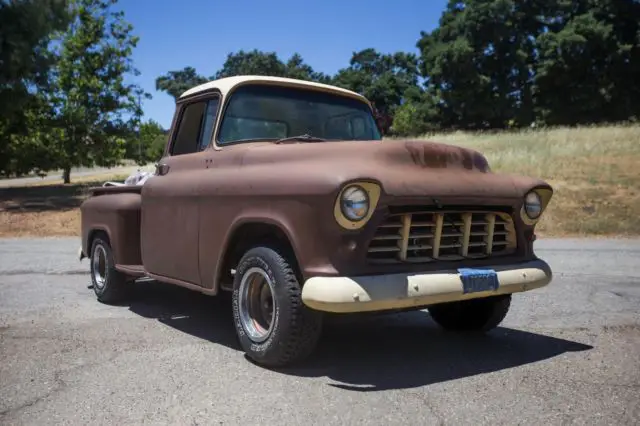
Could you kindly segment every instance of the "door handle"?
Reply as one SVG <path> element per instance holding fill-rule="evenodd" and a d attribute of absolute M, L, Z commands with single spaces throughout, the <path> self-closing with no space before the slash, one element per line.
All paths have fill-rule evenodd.
<path fill-rule="evenodd" d="M 164 163 L 158 163 L 155 165 L 156 173 L 156 174 L 161 176 L 167 174 L 170 168 L 168 164 Z"/>

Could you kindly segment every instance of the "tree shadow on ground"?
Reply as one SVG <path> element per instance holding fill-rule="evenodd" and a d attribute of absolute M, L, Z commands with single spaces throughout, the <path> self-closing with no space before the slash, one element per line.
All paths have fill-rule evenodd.
<path fill-rule="evenodd" d="M 0 188 L 0 211 L 15 212 L 31 212 L 60 211 L 78 208 L 86 196 L 88 188 L 102 185 L 105 180 L 97 180 L 65 185 L 63 184 L 50 184 L 39 186 L 26 186 L 18 187 Z"/>
<path fill-rule="evenodd" d="M 536 333 L 501 327 L 484 336 L 448 333 L 439 329 L 424 310 L 409 313 L 369 316 L 332 316 L 325 323 L 323 335 L 315 352 L 308 360 L 294 366 L 275 370 L 282 374 L 304 377 L 326 377 L 336 382 L 330 386 L 355 391 L 376 391 L 418 387 L 521 366 L 555 357 L 570 352 L 590 350 L 592 346 Z M 193 336 L 240 351 L 233 328 L 230 296 L 226 293 L 220 297 L 208 297 L 192 291 L 170 285 L 152 282 L 137 283 L 136 295 L 129 307 L 132 312 L 147 318 L 154 318 L 166 325 Z"/>

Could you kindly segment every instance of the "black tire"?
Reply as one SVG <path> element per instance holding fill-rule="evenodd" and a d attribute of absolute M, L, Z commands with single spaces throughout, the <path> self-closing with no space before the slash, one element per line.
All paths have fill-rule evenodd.
<path fill-rule="evenodd" d="M 239 343 L 249 358 L 258 364 L 268 367 L 282 367 L 303 360 L 313 352 L 321 335 L 322 314 L 305 306 L 301 299 L 301 286 L 292 267 L 285 257 L 278 251 L 268 247 L 256 247 L 247 251 L 238 264 L 234 278 L 232 297 L 234 324 Z M 268 309 L 272 318 L 269 328 L 260 339 L 250 336 L 250 328 L 243 319 L 254 318 L 258 315 L 249 315 L 250 298 L 244 293 L 244 289 L 250 288 L 248 283 L 251 277 L 259 278 L 268 286 L 267 278 L 271 281 L 270 291 L 274 307 Z M 242 281 L 246 275 L 245 285 Z M 263 332 L 265 327 L 261 327 Z"/>
<path fill-rule="evenodd" d="M 430 306 L 428 309 L 431 316 L 434 321 L 445 330 L 487 332 L 498 326 L 504 319 L 509 311 L 511 299 L 511 294 L 503 295 L 441 304 Z"/>
<path fill-rule="evenodd" d="M 112 250 L 106 238 L 99 234 L 93 241 L 90 254 L 90 273 L 93 290 L 97 298 L 101 303 L 110 304 L 118 303 L 128 298 L 132 289 L 132 284 L 128 282 L 127 276 L 116 270 Z"/>

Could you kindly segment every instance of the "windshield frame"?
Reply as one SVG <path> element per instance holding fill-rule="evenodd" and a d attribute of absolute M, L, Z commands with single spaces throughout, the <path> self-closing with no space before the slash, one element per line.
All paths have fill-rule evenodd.
<path fill-rule="evenodd" d="M 265 88 L 272 88 L 296 91 L 303 95 L 305 92 L 316 95 L 332 97 L 340 100 L 340 102 L 351 102 L 362 106 L 361 111 L 366 113 L 369 116 L 374 134 L 374 138 L 370 139 L 346 139 L 342 138 L 336 139 L 327 138 L 321 135 L 311 135 L 315 137 L 322 137 L 326 141 L 313 143 L 336 142 L 355 142 L 367 140 L 377 141 L 382 140 L 383 135 L 379 127 L 372 108 L 370 104 L 367 100 L 345 94 L 335 91 L 300 85 L 280 84 L 275 84 L 268 82 L 252 82 L 238 85 L 226 94 L 216 125 L 213 143 L 216 148 L 220 149 L 227 146 L 257 142 L 270 142 L 274 143 L 282 138 L 276 137 L 246 138 L 237 140 L 225 141 L 221 141 L 220 137 L 224 122 L 227 116 L 227 110 L 237 91 L 247 89 L 256 88 L 260 89 Z M 288 135 L 288 137 L 297 135 Z M 303 139 L 301 142 L 306 143 Z"/>

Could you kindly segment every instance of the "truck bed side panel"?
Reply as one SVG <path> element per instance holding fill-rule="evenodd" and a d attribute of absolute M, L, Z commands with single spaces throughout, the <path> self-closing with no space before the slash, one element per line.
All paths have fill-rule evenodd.
<path fill-rule="evenodd" d="M 101 195 L 95 195 L 88 198 L 81 206 L 82 246 L 83 252 L 90 257 L 90 239 L 95 231 L 101 230 L 107 233 L 112 247 L 116 264 L 135 265 L 141 265 L 140 240 L 140 219 L 141 195 L 133 191 L 124 191 L 120 193 L 112 191 Z"/>

